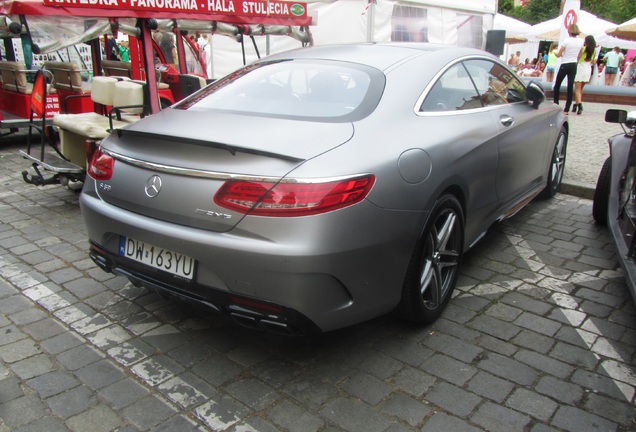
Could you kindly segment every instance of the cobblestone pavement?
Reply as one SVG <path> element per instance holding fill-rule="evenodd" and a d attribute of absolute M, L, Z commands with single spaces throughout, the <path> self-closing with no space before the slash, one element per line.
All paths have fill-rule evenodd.
<path fill-rule="evenodd" d="M 581 115 L 569 114 L 570 132 L 564 181 L 576 187 L 574 192 L 578 196 L 591 198 L 593 189 L 604 161 L 609 155 L 608 138 L 622 132 L 621 126 L 617 124 L 604 123 L 605 111 L 609 108 L 624 109 L 628 111 L 636 111 L 636 106 L 600 104 L 596 103 L 584 103 L 584 110 Z M 584 189 L 580 194 L 576 189 Z"/>
<path fill-rule="evenodd" d="M 29 165 L 17 155 L 21 142 L 0 146 L 0 432 L 113 431 L 303 431 L 532 431 L 636 431 L 634 400 L 636 387 L 636 309 L 627 289 L 606 229 L 592 223 L 590 200 L 560 193 L 549 201 L 535 201 L 467 254 L 456 294 L 442 317 L 432 326 L 420 329 L 390 316 L 317 337 L 288 339 L 248 330 L 134 286 L 97 268 L 87 256 L 87 238 L 78 206 L 78 193 L 59 186 L 36 187 L 24 184 L 19 173 Z M 568 160 L 592 163 L 591 153 L 579 154 L 576 146 L 597 141 L 601 164 L 607 153 L 607 129 L 595 123 L 605 109 L 587 108 L 582 116 L 574 116 Z M 575 181 L 595 183 L 600 164 L 588 178 L 572 168 L 565 172 Z M 593 124 L 580 140 L 578 130 Z M 609 125 L 610 134 L 621 130 L 617 125 Z"/>

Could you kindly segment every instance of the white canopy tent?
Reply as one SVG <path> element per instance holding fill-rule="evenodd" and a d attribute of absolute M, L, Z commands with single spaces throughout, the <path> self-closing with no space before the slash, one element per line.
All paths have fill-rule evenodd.
<path fill-rule="evenodd" d="M 546 40 L 559 41 L 561 26 L 564 19 L 563 14 L 558 17 L 532 26 L 530 30 L 527 34 L 529 38 L 536 40 Z M 617 26 L 613 23 L 602 19 L 584 10 L 579 10 L 577 24 L 581 32 L 585 35 L 595 35 L 603 33 L 608 29 Z"/>
<path fill-rule="evenodd" d="M 519 36 L 524 37 L 529 32 L 532 26 L 526 23 L 508 16 L 498 13 L 494 16 L 493 30 L 506 30 L 506 38 L 517 37 Z"/>
<path fill-rule="evenodd" d="M 497 0 L 408 0 L 307 0 L 308 12 L 315 20 L 310 28 L 315 45 L 367 42 L 379 42 L 395 40 L 408 41 L 419 41 L 485 48 L 487 31 L 493 29 L 493 23 L 497 8 Z M 236 41 L 225 36 L 214 34 L 212 38 L 212 63 L 210 69 L 213 77 L 218 78 L 231 72 L 243 64 L 241 50 Z M 286 37 L 255 37 L 258 48 L 261 56 L 297 48 L 301 45 L 296 41 Z M 250 40 L 245 37 L 246 57 L 247 64 L 258 58 Z"/>

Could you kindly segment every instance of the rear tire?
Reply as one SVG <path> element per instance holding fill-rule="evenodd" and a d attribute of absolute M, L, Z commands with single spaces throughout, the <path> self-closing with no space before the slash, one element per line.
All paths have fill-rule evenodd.
<path fill-rule="evenodd" d="M 604 163 L 599 174 L 593 198 L 593 208 L 592 212 L 595 222 L 601 225 L 607 225 L 610 189 L 611 181 L 611 159 L 609 156 Z"/>
<path fill-rule="evenodd" d="M 431 212 L 429 220 L 417 245 L 410 261 L 402 291 L 402 296 L 398 311 L 403 318 L 421 324 L 428 324 L 436 320 L 440 315 L 450 299 L 455 288 L 459 272 L 459 268 L 463 254 L 464 230 L 464 217 L 461 205 L 453 195 L 443 195 L 437 202 Z"/>
<path fill-rule="evenodd" d="M 563 177 L 565 166 L 567 143 L 567 133 L 565 128 L 561 128 L 552 155 L 547 178 L 548 180 L 545 189 L 541 192 L 540 197 L 544 199 L 551 198 L 556 194 L 561 184 Z"/>

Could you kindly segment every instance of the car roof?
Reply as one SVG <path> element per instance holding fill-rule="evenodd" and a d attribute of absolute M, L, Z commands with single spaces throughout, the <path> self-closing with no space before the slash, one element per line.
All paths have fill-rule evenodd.
<path fill-rule="evenodd" d="M 456 58 L 471 55 L 495 57 L 482 50 L 439 44 L 404 42 L 384 42 L 382 43 L 364 43 L 333 45 L 323 45 L 306 48 L 301 48 L 270 56 L 260 60 L 262 61 L 292 59 L 309 59 L 332 60 L 358 63 L 368 65 L 378 69 L 383 70 L 414 57 L 425 55 L 430 56 L 432 61 L 436 59 L 445 64 Z"/>

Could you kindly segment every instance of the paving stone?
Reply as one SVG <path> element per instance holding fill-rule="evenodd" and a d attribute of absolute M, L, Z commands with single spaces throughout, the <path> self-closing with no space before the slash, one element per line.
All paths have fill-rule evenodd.
<path fill-rule="evenodd" d="M 26 339 L 27 335 L 24 333 L 17 327 L 11 324 L 12 325 L 6 325 L 0 330 L 0 334 L 3 336 L 0 340 L 0 347 L 12 344 L 18 341 Z"/>
<path fill-rule="evenodd" d="M 206 427 L 212 430 L 225 430 L 241 422 L 243 418 L 247 417 L 249 411 L 245 406 L 229 396 L 220 394 L 217 397 L 195 408 L 194 413 L 198 419 L 202 421 Z"/>
<path fill-rule="evenodd" d="M 41 342 L 40 347 L 48 353 L 52 355 L 58 354 L 80 345 L 85 342 L 82 339 L 72 333 L 63 333 L 50 338 Z"/>
<path fill-rule="evenodd" d="M 419 398 L 430 391 L 436 385 L 437 381 L 433 376 L 420 370 L 409 367 L 405 367 L 392 378 L 392 382 L 401 389 Z"/>
<path fill-rule="evenodd" d="M 282 391 L 299 402 L 308 406 L 313 409 L 318 409 L 333 397 L 338 391 L 336 387 L 330 384 L 324 382 L 317 377 L 312 377 L 308 378 L 300 377 L 282 386 Z"/>
<path fill-rule="evenodd" d="M 91 389 L 96 390 L 103 388 L 124 378 L 125 376 L 122 371 L 111 362 L 107 360 L 101 360 L 90 364 L 74 372 L 79 379 Z"/>
<path fill-rule="evenodd" d="M 360 369 L 380 379 L 386 379 L 394 375 L 394 374 L 405 366 L 397 360 L 382 353 L 372 353 L 370 352 L 362 358 L 356 357 L 355 361 Z"/>
<path fill-rule="evenodd" d="M 589 370 L 591 370 L 595 368 L 598 362 L 598 358 L 587 349 L 574 346 L 559 342 L 551 352 L 551 356 L 558 360 L 576 367 L 580 367 Z"/>
<path fill-rule="evenodd" d="M 49 416 L 43 418 L 37 419 L 27 424 L 21 426 L 13 430 L 13 432 L 48 432 L 67 431 L 66 426 L 59 419 Z"/>
<path fill-rule="evenodd" d="M 445 413 L 435 413 L 421 428 L 421 432 L 446 432 L 450 431 L 457 432 L 477 432 L 482 429 L 473 426 L 464 420 L 449 415 Z"/>
<path fill-rule="evenodd" d="M 25 395 L 25 396 L 14 399 L 0 405 L 0 417 L 9 428 L 10 430 L 37 420 L 41 418 L 47 414 L 46 408 L 41 400 L 34 395 Z"/>
<path fill-rule="evenodd" d="M 56 356 L 57 360 L 68 369 L 72 371 L 78 370 L 86 366 L 99 361 L 103 358 L 103 355 L 93 348 L 87 345 L 79 345 L 79 346 L 72 348 L 61 353 Z"/>
<path fill-rule="evenodd" d="M 579 385 L 591 390 L 592 391 L 601 393 L 621 400 L 625 399 L 626 395 L 631 400 L 634 395 L 634 387 L 606 376 L 583 370 L 577 370 L 571 378 L 571 382 Z"/>
<path fill-rule="evenodd" d="M 26 384 L 38 393 L 43 400 L 51 396 L 61 393 L 79 385 L 78 381 L 69 372 L 55 371 L 51 371 L 51 372 L 38 376 L 27 381 Z"/>
<path fill-rule="evenodd" d="M 128 380 L 124 379 L 102 388 L 97 393 L 100 398 L 108 402 L 108 405 L 115 410 L 119 410 L 126 407 L 135 402 L 145 397 L 149 394 L 149 390 L 141 384 L 133 380 Z"/>
<path fill-rule="evenodd" d="M 625 425 L 634 424 L 635 416 L 633 404 L 629 403 L 628 401 L 622 402 L 615 399 L 611 399 L 605 396 L 591 393 L 588 397 L 583 408 L 589 413 L 602 417 L 610 421 Z"/>
<path fill-rule="evenodd" d="M 435 332 L 423 340 L 423 343 L 434 352 L 440 352 L 466 363 L 471 363 L 483 353 L 483 348 L 463 341 L 454 337 L 440 333 Z"/>
<path fill-rule="evenodd" d="M 550 399 L 528 390 L 521 388 L 516 390 L 508 399 L 506 402 L 506 406 L 522 413 L 527 414 L 544 422 L 550 420 L 550 419 L 558 407 L 557 403 Z"/>
<path fill-rule="evenodd" d="M 142 430 L 149 430 L 161 423 L 175 414 L 175 409 L 150 394 L 144 398 L 137 400 L 122 411 L 125 418 L 136 427 Z"/>
<path fill-rule="evenodd" d="M 76 386 L 66 391 L 61 393 L 47 399 L 46 402 L 53 414 L 64 419 L 74 416 L 81 413 L 91 407 L 97 404 L 98 400 L 90 389 L 84 386 Z"/>
<path fill-rule="evenodd" d="M 11 369 L 16 375 L 25 380 L 47 373 L 55 369 L 55 366 L 51 360 L 44 354 L 39 354 L 11 364 Z"/>
<path fill-rule="evenodd" d="M 520 315 L 514 322 L 517 326 L 531 330 L 548 336 L 552 336 L 561 328 L 561 324 L 555 321 L 525 312 Z"/>
<path fill-rule="evenodd" d="M 436 354 L 425 361 L 421 366 L 421 368 L 430 374 L 436 376 L 461 387 L 475 375 L 479 371 L 474 367 L 465 363 L 443 355 Z"/>
<path fill-rule="evenodd" d="M 538 372 L 532 368 L 516 360 L 507 358 L 497 354 L 489 354 L 487 357 L 478 363 L 478 367 L 504 379 L 523 385 L 528 386 L 533 384 L 539 376 Z"/>
<path fill-rule="evenodd" d="M 0 302 L 0 313 L 7 315 L 11 315 L 25 310 L 31 307 L 31 302 L 27 299 L 21 295 L 17 294 L 15 295 L 9 296 L 2 299 L 2 302 Z"/>
<path fill-rule="evenodd" d="M 195 431 L 203 432 L 203 429 L 191 420 L 186 417 L 182 415 L 178 415 L 170 418 L 161 424 L 152 429 L 156 432 L 172 432 L 176 431 L 181 432 L 197 432 Z M 266 429 L 262 429 L 252 429 L 266 432 Z M 259 423 L 259 427 L 261 426 Z"/>
<path fill-rule="evenodd" d="M 20 385 L 20 381 L 14 376 L 7 376 L 0 380 L 0 404 L 16 399 L 25 395 Z"/>
<path fill-rule="evenodd" d="M 376 405 L 385 398 L 393 391 L 392 387 L 381 380 L 366 373 L 360 373 L 353 376 L 343 385 L 343 389 L 352 395 L 357 397 L 371 405 Z"/>
<path fill-rule="evenodd" d="M 380 408 L 389 415 L 394 416 L 414 427 L 419 424 L 430 414 L 431 410 L 427 405 L 414 398 L 403 393 L 396 393 L 380 405 Z"/>
<path fill-rule="evenodd" d="M 479 425 L 489 431 L 498 432 L 521 431 L 529 424 L 531 420 L 528 416 L 508 408 L 488 402 L 486 402 L 470 417 L 471 421 Z"/>
<path fill-rule="evenodd" d="M 58 322 L 50 318 L 45 318 L 45 319 L 29 324 L 23 327 L 24 331 L 30 335 L 33 338 L 38 341 L 44 340 L 63 333 L 68 330 Z"/>
<path fill-rule="evenodd" d="M 29 308 L 11 315 L 9 316 L 10 320 L 18 326 L 22 327 L 26 325 L 46 318 L 47 314 L 43 311 L 39 309 L 33 308 Z"/>
<path fill-rule="evenodd" d="M 111 431 L 119 426 L 123 426 L 123 421 L 118 414 L 108 407 L 102 404 L 93 407 L 73 417 L 69 418 L 66 422 L 71 429 L 75 432 L 106 432 Z"/>
<path fill-rule="evenodd" d="M 367 432 L 382 431 L 388 428 L 390 424 L 389 420 L 372 410 L 367 406 L 359 402 L 350 399 L 338 398 L 325 405 L 320 414 L 328 419 L 344 430 L 352 432 Z"/>
<path fill-rule="evenodd" d="M 574 384 L 549 376 L 545 376 L 540 379 L 535 389 L 540 393 L 550 397 L 565 404 L 573 405 L 579 405 L 585 394 L 584 390 L 581 386 Z"/>
<path fill-rule="evenodd" d="M 480 331 L 497 338 L 507 341 L 511 339 L 521 331 L 521 328 L 507 322 L 488 316 L 482 315 L 477 317 L 468 324 L 473 329 Z"/>
<path fill-rule="evenodd" d="M 295 404 L 288 401 L 282 401 L 279 404 L 271 408 L 268 413 L 268 417 L 274 424 L 291 431 L 296 431 L 317 432 L 323 427 L 324 421 L 317 416 L 299 407 Z"/>
<path fill-rule="evenodd" d="M 562 406 L 557 411 L 552 421 L 552 425 L 567 430 L 576 430 L 577 432 L 600 431 L 613 431 L 617 430 L 617 425 L 613 422 L 604 419 L 596 415 L 584 411 L 578 408 L 567 406 Z"/>
<path fill-rule="evenodd" d="M 502 403 L 512 391 L 514 387 L 514 384 L 506 380 L 497 377 L 486 372 L 481 371 L 473 377 L 469 382 L 467 388 L 470 391 L 484 397 L 499 403 Z"/>
<path fill-rule="evenodd" d="M 447 383 L 441 382 L 435 386 L 432 390 L 425 395 L 425 399 L 435 404 L 448 412 L 466 419 L 469 415 L 481 401 L 481 398 L 460 388 Z"/>
<path fill-rule="evenodd" d="M 546 355 L 551 350 L 555 343 L 553 338 L 551 337 L 528 330 L 523 330 L 511 341 L 517 346 L 541 353 Z"/>
<path fill-rule="evenodd" d="M 521 350 L 515 354 L 514 358 L 536 369 L 559 378 L 565 378 L 571 375 L 574 369 L 572 366 L 554 359 L 549 356 L 526 350 Z"/>

